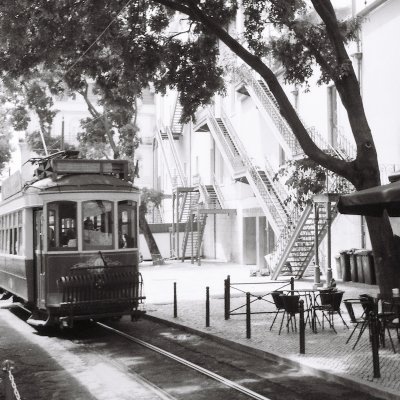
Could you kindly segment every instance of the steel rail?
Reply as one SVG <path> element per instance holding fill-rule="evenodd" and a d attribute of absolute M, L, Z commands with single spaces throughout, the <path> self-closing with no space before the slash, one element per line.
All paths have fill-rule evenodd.
<path fill-rule="evenodd" d="M 272 400 L 268 398 L 259 394 L 215 373 L 189 361 L 182 358 L 162 349 L 158 347 L 113 328 L 100 322 L 97 322 L 98 325 L 106 329 L 131 341 L 156 352 L 165 356 L 179 363 L 195 370 L 205 375 L 254 399 L 259 400 Z"/>

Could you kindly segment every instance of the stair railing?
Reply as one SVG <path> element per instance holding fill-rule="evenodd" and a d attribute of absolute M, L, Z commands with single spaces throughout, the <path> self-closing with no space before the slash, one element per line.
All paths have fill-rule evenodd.
<path fill-rule="evenodd" d="M 255 93 L 263 107 L 274 123 L 280 134 L 288 145 L 294 157 L 304 156 L 304 152 L 287 121 L 280 113 L 280 108 L 274 96 L 268 87 L 266 83 L 260 84 L 261 76 L 257 79 L 245 64 L 238 69 L 238 73 L 241 78 Z M 305 123 L 299 115 L 298 115 L 303 124 L 316 145 L 322 150 L 327 150 L 335 154 L 340 158 L 345 159 L 354 158 L 354 150 L 349 142 L 344 146 L 332 146 L 316 131 L 315 127 L 306 127 Z M 342 135 L 339 139 L 343 144 L 346 140 Z"/>
<path fill-rule="evenodd" d="M 177 152 L 175 147 L 174 140 L 170 127 L 166 127 L 166 131 L 171 150 L 171 151 L 178 174 L 179 179 L 181 184 L 181 186 L 187 186 L 187 180 L 185 175 Z"/>
<path fill-rule="evenodd" d="M 161 134 L 161 127 L 159 123 L 157 121 L 156 126 L 156 137 L 161 150 L 165 165 L 166 165 L 167 171 L 170 178 L 172 187 L 175 187 L 174 183 L 176 183 L 176 180 L 174 176 L 171 171 L 170 165 L 170 160 L 166 155 L 164 144 Z"/>
<path fill-rule="evenodd" d="M 213 131 L 217 137 L 218 140 L 222 146 L 223 150 L 230 161 L 231 164 L 234 171 L 237 171 L 243 169 L 244 165 L 239 153 L 236 154 L 235 150 L 232 147 L 232 143 L 229 143 L 223 132 L 217 122 L 213 114 L 208 110 L 207 120 L 210 122 Z"/>
<path fill-rule="evenodd" d="M 257 189 L 259 195 L 262 199 L 269 212 L 272 216 L 277 225 L 280 231 L 285 226 L 288 213 L 282 201 L 276 194 L 271 192 L 265 184 L 260 175 L 256 167 L 247 155 L 247 152 L 244 147 L 234 129 L 229 119 L 223 110 L 222 112 L 222 119 L 231 139 L 238 151 L 246 167 L 247 171 L 253 182 L 254 187 Z M 274 186 L 274 183 L 271 179 L 271 185 Z M 278 202 L 279 206 L 276 206 Z"/>
<path fill-rule="evenodd" d="M 181 113 L 180 96 L 179 92 L 177 92 L 176 98 L 173 111 L 171 118 L 171 122 L 170 124 L 171 130 L 173 130 L 173 126 L 175 121 L 178 120 L 179 126 L 179 134 L 181 134 L 183 129 L 183 125 L 180 122 Z M 179 114 L 178 111 L 178 110 L 180 110 Z"/>
<path fill-rule="evenodd" d="M 294 135 L 291 129 L 284 118 L 281 116 L 278 103 L 272 93 L 267 86 L 263 87 L 244 64 L 237 71 L 241 79 L 252 89 L 259 100 L 262 106 L 272 120 L 278 131 L 281 136 L 288 145 L 292 155 L 299 154 L 302 152 L 301 147 L 297 139 Z"/>
<path fill-rule="evenodd" d="M 216 194 L 220 205 L 222 209 L 225 208 L 225 204 L 224 197 L 219 184 L 216 178 L 215 174 L 213 174 L 212 179 L 212 183 Z"/>

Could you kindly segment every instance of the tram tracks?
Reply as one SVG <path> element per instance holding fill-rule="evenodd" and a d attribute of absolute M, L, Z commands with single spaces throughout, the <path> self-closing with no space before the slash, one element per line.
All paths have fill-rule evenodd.
<path fill-rule="evenodd" d="M 153 351 L 175 361 L 212 379 L 234 390 L 243 394 L 252 399 L 259 400 L 271 400 L 268 398 L 247 388 L 212 371 L 200 366 L 174 354 L 135 337 L 131 335 L 116 329 L 101 322 L 97 322 L 97 325 L 107 330 L 128 340 Z"/>

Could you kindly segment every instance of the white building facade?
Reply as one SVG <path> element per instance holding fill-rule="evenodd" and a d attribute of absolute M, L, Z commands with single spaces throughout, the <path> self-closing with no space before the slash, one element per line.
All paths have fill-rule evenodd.
<path fill-rule="evenodd" d="M 172 196 L 163 204 L 164 220 L 172 222 L 171 237 L 171 257 L 207 258 L 253 265 L 259 271 L 277 275 L 286 269 L 289 260 L 300 276 L 316 258 L 312 235 L 316 226 L 313 206 L 301 212 L 293 210 L 284 204 L 286 188 L 273 178 L 279 167 L 287 160 L 301 156 L 292 132 L 281 116 L 272 95 L 263 81 L 245 67 L 238 64 L 237 73 L 226 82 L 227 93 L 225 97 L 216 96 L 213 105 L 198 112 L 194 121 L 183 126 L 179 124 L 180 108 L 177 93 L 169 93 L 165 96 L 156 98 L 156 121 L 152 146 L 151 166 L 148 158 L 146 168 L 152 168 L 152 186 Z M 400 33 L 400 3 L 395 0 L 376 0 L 368 3 L 349 1 L 347 10 L 350 15 L 356 13 L 364 18 L 359 43 L 352 43 L 349 50 L 359 78 L 367 116 L 372 130 L 381 166 L 383 183 L 387 182 L 387 175 L 397 169 L 400 163 L 400 114 L 397 110 L 397 97 L 400 87 L 396 72 L 400 67 L 400 53 L 395 45 Z M 348 159 L 354 157 L 356 151 L 345 111 L 333 85 L 311 85 L 309 92 L 300 87 L 284 87 L 291 101 L 321 148 L 333 149 Z M 327 243 L 326 204 L 321 204 L 319 226 L 320 241 L 318 262 L 324 272 L 331 264 L 336 275 L 334 258 L 340 251 L 352 248 L 369 248 L 370 244 L 362 219 L 358 216 L 337 215 L 333 200 L 329 212 L 332 216 L 331 235 L 331 247 Z M 238 17 L 238 30 L 241 23 Z"/>

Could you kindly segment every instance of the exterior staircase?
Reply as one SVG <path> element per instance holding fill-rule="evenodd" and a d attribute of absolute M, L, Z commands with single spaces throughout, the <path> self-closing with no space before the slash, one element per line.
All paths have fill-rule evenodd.
<path fill-rule="evenodd" d="M 305 273 L 311 261 L 315 254 L 315 231 L 316 227 L 315 214 L 315 208 L 310 203 L 301 213 L 295 208 L 294 213 L 299 215 L 292 215 L 291 220 L 292 222 L 288 223 L 278 239 L 274 252 L 266 256 L 267 262 L 269 266 L 273 265 L 277 266 L 271 272 L 271 279 L 277 279 L 279 275 L 290 275 L 300 279 Z M 327 213 L 324 207 L 318 206 L 318 218 L 317 222 L 318 236 L 318 243 L 321 243 L 327 232 Z M 331 220 L 334 220 L 337 214 L 336 203 L 329 203 Z"/>
<path fill-rule="evenodd" d="M 234 129 L 230 122 L 228 117 L 223 113 L 221 117 L 216 117 L 210 112 L 208 112 L 207 119 L 207 123 L 214 138 L 224 158 L 231 167 L 234 178 L 245 177 L 247 183 L 249 183 L 272 227 L 277 235 L 285 226 L 289 213 L 284 203 L 287 194 L 283 187 L 278 183 L 273 181 L 274 174 L 271 167 L 266 165 L 264 168 L 260 168 L 252 162 Z"/>
<path fill-rule="evenodd" d="M 180 120 L 181 120 L 182 112 L 183 108 L 180 102 L 180 96 L 178 95 L 175 102 L 174 109 L 171 120 L 170 128 L 174 139 L 180 139 L 178 138 L 182 135 L 183 127 L 183 126 Z"/>
<path fill-rule="evenodd" d="M 314 243 L 314 221 L 315 217 L 311 206 L 307 206 L 304 210 L 294 208 L 280 232 L 273 252 L 265 257 L 273 279 L 277 279 L 280 274 L 290 274 L 299 278 L 303 276 L 315 252 Z M 237 72 L 245 89 L 245 93 L 251 96 L 257 105 L 268 125 L 274 127 L 273 132 L 283 149 L 294 158 L 304 157 L 304 153 L 300 146 L 298 141 L 290 127 L 280 112 L 278 103 L 266 84 L 263 80 L 254 76 L 246 66 L 241 66 Z M 320 149 L 330 153 L 342 159 L 354 159 L 356 152 L 354 146 L 340 134 L 334 147 L 329 144 L 312 128 L 307 128 L 311 138 Z M 326 221 L 322 214 L 318 226 L 318 244 L 326 234 Z M 337 214 L 335 203 L 330 203 L 332 221 Z"/>
<path fill-rule="evenodd" d="M 199 190 L 194 189 L 190 191 L 181 192 L 180 199 L 180 206 L 178 212 L 178 223 L 185 223 L 185 230 L 182 242 L 181 249 L 181 257 L 183 262 L 185 257 L 191 257 L 193 256 L 190 252 L 188 255 L 188 250 L 192 250 L 190 245 L 188 249 L 188 243 L 190 243 L 196 239 L 198 235 L 197 212 L 200 196 Z"/>

